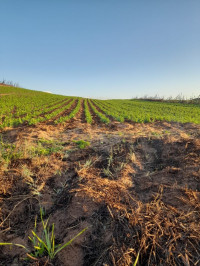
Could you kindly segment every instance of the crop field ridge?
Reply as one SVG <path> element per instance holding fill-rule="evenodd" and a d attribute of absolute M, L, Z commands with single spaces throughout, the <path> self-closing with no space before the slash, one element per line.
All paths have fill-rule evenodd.
<path fill-rule="evenodd" d="M 72 99 L 68 102 L 67 107 L 68 108 L 65 108 L 55 116 L 52 118 L 52 122 L 55 123 L 61 118 L 66 116 L 70 114 L 73 109 L 74 109 L 77 104 L 78 101 L 76 99 Z"/>
<path fill-rule="evenodd" d="M 80 110 L 79 111 L 74 118 L 74 120 L 80 123 L 86 123 L 85 110 L 84 111 L 85 106 L 84 108 L 84 103 L 85 99 L 82 99 L 81 101 Z"/>
<path fill-rule="evenodd" d="M 97 115 L 93 110 L 91 107 L 90 103 L 91 102 L 87 101 L 90 114 L 91 114 L 93 122 L 92 120 L 92 124 L 101 124 L 101 120 L 100 119 Z"/>
<path fill-rule="evenodd" d="M 39 115 L 38 114 L 38 118 L 40 116 L 44 116 L 48 114 L 50 114 L 57 110 L 59 110 L 59 109 L 64 107 L 69 104 L 72 100 L 73 99 L 67 99 L 63 101 L 62 101 L 59 103 L 57 104 L 62 104 L 58 106 L 60 107 L 57 107 L 49 111 L 42 113 Z M 50 108 L 55 106 L 55 103 L 54 105 L 48 106 Z"/>
<path fill-rule="evenodd" d="M 57 115 L 56 113 L 55 116 L 52 117 L 49 121 L 50 125 L 51 123 L 53 124 L 56 120 L 62 116 L 67 114 L 70 113 L 70 112 L 73 108 L 75 106 L 76 102 L 74 99 L 70 99 L 68 100 L 67 100 L 66 104 L 62 105 L 60 110 L 60 108 L 53 109 L 55 110 L 53 111 L 57 111 Z M 46 123 L 46 121 L 43 122 Z"/>
<path fill-rule="evenodd" d="M 58 266 L 132 266 L 161 265 L 165 266 L 184 265 L 200 265 L 200 123 L 198 119 L 199 109 L 198 105 L 182 105 L 175 103 L 151 102 L 124 100 L 97 100 L 78 97 L 68 97 L 2 86 L 0 93 L 15 93 L 15 97 L 11 94 L 8 98 L 0 97 L 1 108 L 0 113 L 1 127 L 0 132 L 0 265 L 5 266 L 53 265 Z M 14 116 L 26 113 L 26 120 L 18 120 Z M 50 250 L 41 245 L 47 240 Z"/>
<path fill-rule="evenodd" d="M 39 113 L 35 116 L 37 117 L 44 116 L 46 114 L 52 113 L 55 110 L 62 106 L 63 106 L 62 103 L 67 101 L 66 100 L 65 98 L 64 100 L 56 102 L 52 103 L 54 104 L 47 105 L 49 104 L 45 105 L 45 109 L 49 109 L 48 110 L 50 109 L 50 111 L 45 112 L 41 112 L 41 106 L 40 108 L 35 110 L 35 111 Z M 12 112 L 14 118 L 23 118 L 27 116 L 28 114 L 29 113 L 24 113 L 18 116 L 17 117 L 16 110 L 17 112 L 17 108 L 15 105 Z M 60 107 L 55 107 L 58 105 Z"/>
<path fill-rule="evenodd" d="M 99 117 L 100 121 L 101 122 L 105 123 L 109 123 L 110 121 L 108 117 L 104 115 L 101 111 L 98 111 L 94 104 L 93 104 L 91 100 L 90 99 L 89 104 L 94 113 Z"/>
<path fill-rule="evenodd" d="M 111 116 L 107 114 L 106 115 L 106 111 L 105 113 L 93 100 L 92 103 L 97 110 L 105 116 L 108 117 L 108 118 L 111 122 L 114 121 L 114 118 Z"/>

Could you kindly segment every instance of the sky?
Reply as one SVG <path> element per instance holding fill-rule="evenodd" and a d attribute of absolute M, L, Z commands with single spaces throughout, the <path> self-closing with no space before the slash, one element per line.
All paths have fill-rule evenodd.
<path fill-rule="evenodd" d="M 128 98 L 157 95 L 167 97 L 181 94 L 187 97 L 200 95 L 200 0 L 194 0 L 69 0 L 0 0 L 0 80 L 4 79 L 16 82 L 22 87 L 34 90 L 47 91 L 57 94 L 78 96 L 103 99 L 112 98 Z"/>

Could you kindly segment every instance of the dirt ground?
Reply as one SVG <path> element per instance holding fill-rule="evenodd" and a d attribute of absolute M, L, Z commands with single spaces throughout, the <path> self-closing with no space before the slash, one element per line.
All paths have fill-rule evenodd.
<path fill-rule="evenodd" d="M 33 253 L 33 247 L 29 239 L 34 228 L 36 214 L 38 218 L 37 234 L 41 235 L 42 225 L 39 215 L 41 205 L 44 210 L 44 220 L 49 219 L 49 225 L 55 224 L 55 236 L 56 244 L 64 244 L 86 227 L 87 230 L 61 251 L 51 260 L 47 256 L 27 259 L 27 252 L 23 248 L 15 246 L 0 246 L 0 265 L 57 265 L 61 266 L 102 265 L 106 266 L 119 265 L 133 265 L 137 260 L 137 265 L 200 265 L 200 125 L 161 122 L 142 124 L 112 122 L 108 125 L 99 124 L 89 125 L 81 123 L 81 115 L 64 126 L 43 125 L 27 126 L 11 129 L 5 129 L 0 133 L 2 146 L 0 165 L 0 242 L 5 242 L 24 245 Z M 80 148 L 77 141 L 88 142 L 84 148 Z"/>

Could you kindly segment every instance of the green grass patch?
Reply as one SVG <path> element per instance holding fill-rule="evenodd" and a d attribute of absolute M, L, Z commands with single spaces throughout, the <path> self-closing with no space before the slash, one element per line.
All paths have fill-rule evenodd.
<path fill-rule="evenodd" d="M 81 149 L 83 149 L 89 146 L 90 144 L 90 142 L 82 140 L 73 140 L 74 143 Z"/>

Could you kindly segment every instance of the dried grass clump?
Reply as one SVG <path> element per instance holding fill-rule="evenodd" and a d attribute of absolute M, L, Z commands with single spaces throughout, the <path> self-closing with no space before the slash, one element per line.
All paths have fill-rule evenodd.
<path fill-rule="evenodd" d="M 78 190 L 82 195 L 86 195 L 92 198 L 96 202 L 107 207 L 110 215 L 109 229 L 112 233 L 112 243 L 107 250 L 106 255 L 102 256 L 101 263 L 108 265 L 132 265 L 136 260 L 139 254 L 139 265 L 199 265 L 200 261 L 200 248 L 199 244 L 200 238 L 200 193 L 186 189 L 182 191 L 183 196 L 180 199 L 186 206 L 185 210 L 164 203 L 162 198 L 164 191 L 163 185 L 160 187 L 158 192 L 151 201 L 147 203 L 143 203 L 137 199 L 136 195 L 133 190 L 130 192 L 129 188 L 119 180 L 111 180 L 94 175 L 94 171 L 90 169 L 87 171 L 84 170 L 84 179 L 83 173 L 79 172 L 82 176 L 83 180 L 82 184 Z M 105 233 L 98 236 L 102 238 L 101 245 L 104 245 Z"/>
<path fill-rule="evenodd" d="M 188 211 L 184 213 L 173 207 L 165 205 L 162 200 L 162 195 L 163 189 L 162 187 L 152 202 L 143 205 L 137 216 L 139 225 L 141 230 L 140 237 L 141 260 L 145 259 L 146 265 L 158 265 L 162 264 L 167 265 L 198 265 L 200 258 L 199 256 L 200 252 L 199 240 L 200 232 L 200 213 L 198 209 L 198 213 L 195 205 L 193 209 L 188 208 Z M 189 202 L 190 203 L 195 199 L 191 198 Z"/>

